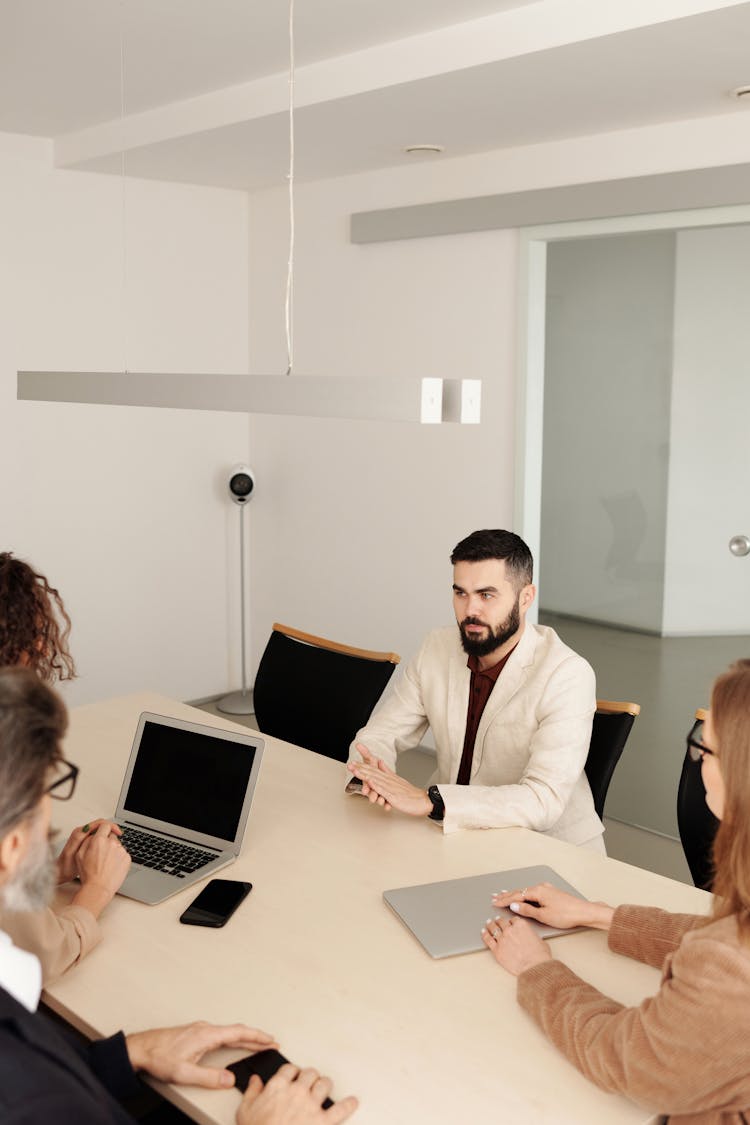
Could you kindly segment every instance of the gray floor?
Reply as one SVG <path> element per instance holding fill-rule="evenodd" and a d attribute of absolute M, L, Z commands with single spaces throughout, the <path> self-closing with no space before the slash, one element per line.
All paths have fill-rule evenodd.
<path fill-rule="evenodd" d="M 685 737 L 692 724 L 696 708 L 709 706 L 712 681 L 734 660 L 750 655 L 750 636 L 660 637 L 541 611 L 539 620 L 555 628 L 564 641 L 588 660 L 596 672 L 598 698 L 638 701 L 642 708 L 614 776 L 607 798 L 607 813 L 616 820 L 677 839 L 676 804 L 677 787 L 685 753 Z"/>
<path fill-rule="evenodd" d="M 615 858 L 687 883 L 692 883 L 679 841 L 605 817 L 606 834 L 605 839 L 608 854 Z M 435 764 L 434 753 L 425 749 L 416 749 L 403 754 L 399 761 L 399 772 L 415 784 L 425 787 L 434 770 Z M 222 714 L 216 709 L 215 700 L 199 701 L 193 704 L 211 714 Z M 242 724 L 257 729 L 254 716 L 224 716 Z"/>

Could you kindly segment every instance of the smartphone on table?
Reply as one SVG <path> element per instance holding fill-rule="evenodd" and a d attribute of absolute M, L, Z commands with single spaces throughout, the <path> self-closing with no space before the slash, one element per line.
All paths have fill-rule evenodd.
<path fill-rule="evenodd" d="M 225 879 L 211 879 L 180 917 L 179 921 L 184 924 L 218 928 L 224 926 L 228 920 L 252 889 L 252 883 Z"/>

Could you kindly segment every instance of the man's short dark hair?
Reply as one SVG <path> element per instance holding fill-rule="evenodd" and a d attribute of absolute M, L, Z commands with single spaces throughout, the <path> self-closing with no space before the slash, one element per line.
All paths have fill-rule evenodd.
<path fill-rule="evenodd" d="M 44 794 L 48 771 L 61 757 L 61 742 L 67 726 L 67 713 L 62 700 L 29 669 L 18 667 L 0 668 L 0 836 L 34 812 Z"/>
<path fill-rule="evenodd" d="M 519 536 L 512 532 L 500 529 L 486 529 L 473 532 L 458 543 L 451 554 L 450 560 L 453 565 L 459 562 L 476 562 L 490 560 L 505 560 L 507 575 L 518 591 L 533 582 L 533 558 L 527 545 Z"/>

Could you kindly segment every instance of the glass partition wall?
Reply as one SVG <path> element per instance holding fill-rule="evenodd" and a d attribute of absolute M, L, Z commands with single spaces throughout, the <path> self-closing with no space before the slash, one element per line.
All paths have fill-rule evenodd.
<path fill-rule="evenodd" d="M 529 336 L 521 394 L 525 420 L 518 524 L 539 552 L 539 621 L 550 624 L 595 666 L 599 697 L 636 700 L 643 707 L 613 780 L 607 803 L 607 816 L 676 838 L 676 791 L 693 710 L 708 703 L 711 680 L 735 658 L 750 655 L 750 558 L 729 551 L 731 537 L 750 534 L 750 458 L 746 430 L 750 407 L 750 299 L 744 277 L 750 254 L 750 224 L 728 222 L 731 215 L 704 212 L 684 224 L 655 216 L 654 229 L 636 230 L 632 220 L 529 231 L 526 240 L 528 287 L 525 315 Z M 533 324 L 544 339 L 544 350 L 530 340 Z"/>

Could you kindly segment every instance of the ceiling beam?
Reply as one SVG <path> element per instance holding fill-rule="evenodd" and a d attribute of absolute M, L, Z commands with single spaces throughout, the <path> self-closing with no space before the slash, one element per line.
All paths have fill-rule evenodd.
<path fill-rule="evenodd" d="M 534 3 L 295 68 L 295 104 L 299 109 L 506 60 L 715 10 L 742 5 L 746 0 L 599 0 L 548 0 L 543 4 Z M 54 160 L 57 167 L 72 168 L 131 150 L 287 112 L 289 95 L 288 74 L 282 72 L 113 120 L 54 138 Z"/>
<path fill-rule="evenodd" d="M 750 198 L 750 163 L 726 167 L 693 169 L 685 171 L 466 198 L 355 213 L 350 216 L 350 241 L 361 244 L 539 225 L 549 223 L 746 204 Z"/>

